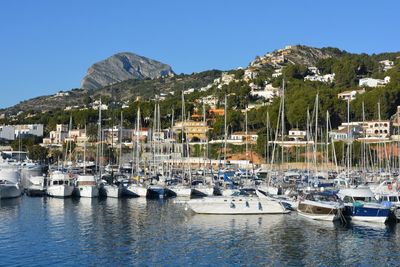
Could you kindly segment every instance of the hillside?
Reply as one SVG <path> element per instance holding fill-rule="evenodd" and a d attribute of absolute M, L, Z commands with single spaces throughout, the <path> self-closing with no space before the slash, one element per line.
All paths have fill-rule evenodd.
<path fill-rule="evenodd" d="M 98 89 L 75 89 L 47 96 L 43 96 L 24 101 L 12 107 L 1 110 L 0 113 L 16 118 L 15 114 L 25 114 L 25 117 L 37 113 L 55 110 L 74 109 L 78 110 L 101 98 L 106 102 L 112 99 L 120 105 L 139 96 L 146 100 L 153 99 L 156 94 L 166 97 L 183 90 L 195 92 L 205 88 L 203 95 L 214 95 L 221 101 L 224 93 L 232 93 L 237 95 L 232 101 L 237 104 L 232 108 L 240 108 L 249 100 L 258 103 L 265 102 L 256 94 L 250 94 L 250 91 L 274 90 L 275 96 L 285 77 L 289 91 L 287 96 L 289 99 L 297 92 L 302 92 L 302 97 L 308 97 L 307 103 L 315 95 L 315 91 L 322 90 L 329 92 L 330 98 L 337 98 L 337 92 L 358 88 L 358 80 L 363 77 L 372 77 L 381 79 L 388 75 L 393 78 L 389 88 L 397 88 L 397 67 L 387 71 L 382 69 L 379 61 L 387 59 L 397 62 L 400 53 L 384 53 L 376 55 L 358 54 L 351 54 L 336 48 L 316 48 L 298 45 L 296 46 L 288 46 L 283 49 L 279 49 L 261 56 L 250 62 L 248 67 L 242 70 L 231 70 L 225 73 L 217 70 L 212 70 L 198 73 L 152 78 L 136 78 L 114 83 Z M 336 75 L 333 81 L 329 83 L 312 82 L 303 80 L 310 72 L 308 67 L 316 66 L 322 75 L 326 74 L 335 73 Z M 289 115 L 289 120 L 293 125 L 303 122 L 297 118 L 290 118 L 295 115 L 301 117 L 303 113 Z M 392 111 L 396 102 L 387 109 Z M 303 98 L 298 98 L 296 103 Z M 269 99 L 272 105 L 273 99 Z M 368 90 L 366 96 L 370 94 Z M 341 121 L 337 117 L 337 122 Z"/>
<path fill-rule="evenodd" d="M 1 110 L 0 113 L 15 114 L 22 112 L 33 113 L 53 110 L 56 109 L 65 109 L 66 107 L 83 106 L 91 101 L 100 99 L 101 96 L 104 100 L 113 98 L 116 102 L 121 102 L 129 100 L 133 100 L 138 96 L 142 97 L 145 99 L 154 98 L 154 94 L 167 94 L 171 92 L 175 92 L 190 88 L 199 89 L 208 85 L 221 75 L 221 72 L 217 70 L 212 70 L 199 73 L 195 73 L 188 75 L 178 75 L 170 77 L 143 80 L 133 79 L 121 82 L 95 90 L 85 89 L 74 89 L 63 92 L 61 91 L 53 95 L 42 96 L 27 100 L 9 108 Z"/>

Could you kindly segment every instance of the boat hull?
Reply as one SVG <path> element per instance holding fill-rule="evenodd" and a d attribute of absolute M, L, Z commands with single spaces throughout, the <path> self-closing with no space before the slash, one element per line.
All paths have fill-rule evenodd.
<path fill-rule="evenodd" d="M 180 197 L 190 197 L 192 192 L 192 189 L 187 187 L 175 186 L 171 186 L 167 188 L 171 193 L 173 196 Z"/>
<path fill-rule="evenodd" d="M 307 201 L 303 202 L 299 202 L 298 206 L 297 207 L 298 214 L 304 217 L 315 220 L 329 221 L 333 221 L 339 219 L 339 214 L 340 216 L 339 210 L 337 207 L 333 206 L 323 205 L 319 205 L 319 203 L 314 203 L 310 201 Z"/>
<path fill-rule="evenodd" d="M 166 195 L 166 191 L 164 187 L 160 186 L 151 186 L 148 188 L 147 195 L 150 198 L 164 198 Z"/>
<path fill-rule="evenodd" d="M 193 195 L 202 196 L 212 196 L 214 192 L 214 188 L 212 187 L 194 187 L 196 188 L 192 188 L 192 191 Z"/>
<path fill-rule="evenodd" d="M 78 189 L 78 193 L 80 197 L 93 198 L 98 197 L 99 193 L 99 188 L 96 186 L 79 186 Z"/>
<path fill-rule="evenodd" d="M 360 207 L 354 206 L 346 206 L 344 210 L 344 215 L 349 218 L 353 221 L 380 223 L 385 223 L 386 221 L 389 217 L 391 212 L 389 208 L 366 207 L 362 206 Z"/>
<path fill-rule="evenodd" d="M 121 197 L 122 193 L 122 189 L 120 187 L 113 185 L 105 185 L 103 188 L 105 192 L 105 195 L 109 198 L 117 198 Z"/>
<path fill-rule="evenodd" d="M 46 193 L 44 189 L 40 188 L 36 188 L 30 187 L 32 188 L 27 188 L 26 190 L 26 194 L 31 197 L 40 197 L 45 195 Z"/>
<path fill-rule="evenodd" d="M 67 185 L 62 185 L 56 186 L 52 185 L 54 186 L 49 186 L 47 189 L 47 195 L 53 197 L 62 198 L 71 197 L 75 187 Z"/>
<path fill-rule="evenodd" d="M 0 187 L 0 199 L 16 198 L 21 196 L 22 192 L 21 193 L 21 189 L 18 184 L 1 184 Z"/>
<path fill-rule="evenodd" d="M 133 197 L 146 197 L 148 193 L 148 191 L 146 187 L 144 187 L 137 185 L 130 185 L 125 188 L 124 193 L 125 195 Z"/>

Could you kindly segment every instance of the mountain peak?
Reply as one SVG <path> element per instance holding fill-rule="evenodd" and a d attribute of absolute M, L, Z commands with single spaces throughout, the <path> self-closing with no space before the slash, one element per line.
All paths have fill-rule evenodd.
<path fill-rule="evenodd" d="M 169 65 L 129 52 L 120 52 L 104 60 L 98 62 L 89 67 L 87 73 L 81 82 L 81 89 L 98 89 L 113 83 L 133 79 L 157 78 L 174 74 L 174 73 Z"/>

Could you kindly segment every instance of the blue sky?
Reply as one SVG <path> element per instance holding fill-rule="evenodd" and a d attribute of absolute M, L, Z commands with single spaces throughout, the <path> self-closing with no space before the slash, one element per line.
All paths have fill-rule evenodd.
<path fill-rule="evenodd" d="M 160 0 L 137 1 L 119 0 L 112 1 L 94 0 L 6 0 L 0 2 L 0 87 L 2 94 L 0 101 L 0 108 L 9 106 L 29 98 L 79 87 L 81 79 L 90 65 L 115 53 L 123 51 L 130 51 L 171 65 L 176 73 L 189 73 L 211 69 L 229 69 L 246 65 L 257 56 L 290 44 L 302 44 L 319 47 L 332 46 L 352 52 L 375 53 L 400 50 L 400 22 L 399 17 L 400 1 L 347 0 L 333 1 L 290 0 L 268 1 L 257 0 L 241 1 L 203 0 L 199 1 L 179 0 L 164 1 Z"/>

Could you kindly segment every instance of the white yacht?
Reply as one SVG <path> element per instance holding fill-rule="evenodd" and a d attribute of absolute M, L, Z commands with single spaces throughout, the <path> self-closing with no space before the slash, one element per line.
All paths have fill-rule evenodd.
<path fill-rule="evenodd" d="M 90 175 L 84 174 L 82 175 L 78 175 L 77 177 L 76 184 L 78 191 L 78 195 L 81 197 L 86 197 L 91 198 L 98 197 L 99 193 L 99 186 L 96 179 L 94 175 Z"/>
<path fill-rule="evenodd" d="M 207 197 L 196 199 L 192 199 L 187 202 L 188 207 L 196 213 L 205 214 L 278 214 L 289 213 L 290 211 L 285 208 L 280 201 L 275 200 L 263 194 L 257 190 L 241 190 L 240 193 L 234 194 L 228 197 L 218 196 Z"/>
<path fill-rule="evenodd" d="M 13 168 L 5 167 L 2 166 L 0 170 L 0 199 L 13 198 L 19 197 L 21 196 L 22 190 L 19 183 L 20 181 L 20 174 L 19 170 Z"/>
<path fill-rule="evenodd" d="M 69 197 L 72 195 L 74 188 L 73 182 L 67 174 L 60 171 L 55 171 L 51 173 L 48 181 L 47 192 L 48 195 L 54 197 L 59 197 L 61 198 L 65 197 Z"/>

